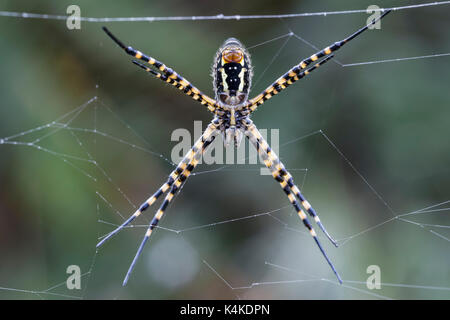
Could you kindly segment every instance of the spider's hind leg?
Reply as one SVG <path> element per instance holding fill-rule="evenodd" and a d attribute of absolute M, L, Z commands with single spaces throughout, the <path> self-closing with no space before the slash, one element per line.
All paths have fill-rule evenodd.
<path fill-rule="evenodd" d="M 275 179 L 277 176 L 281 177 L 287 183 L 291 190 L 297 197 L 300 201 L 302 205 L 317 224 L 326 236 L 335 247 L 339 247 L 337 241 L 328 233 L 326 229 L 323 225 L 314 209 L 301 193 L 299 189 L 295 184 L 292 177 L 281 162 L 275 165 L 275 170 L 271 172 Z"/>
<path fill-rule="evenodd" d="M 181 163 L 185 163 L 183 171 L 178 176 L 171 186 L 171 189 L 165 198 L 148 227 L 144 237 L 130 266 L 123 282 L 123 286 L 126 285 L 138 259 L 141 254 L 144 247 L 151 235 L 153 230 L 158 224 L 168 206 L 171 202 L 176 194 L 182 187 L 192 172 L 199 162 L 201 156 L 207 147 L 209 145 L 214 141 L 217 130 L 216 124 L 212 123 L 208 127 L 203 134 L 197 141 L 185 157 L 185 159 L 189 159 L 189 161 Z"/>
<path fill-rule="evenodd" d="M 178 179 L 181 174 L 186 171 L 189 165 L 196 156 L 204 151 L 205 146 L 202 148 L 198 148 L 197 146 L 200 142 L 204 143 L 208 142 L 202 142 L 202 139 L 206 139 L 205 136 L 211 134 L 212 126 L 211 124 L 203 135 L 186 155 L 171 174 L 169 176 L 168 180 L 150 197 L 125 221 L 119 226 L 114 230 L 105 236 L 96 246 L 98 248 L 102 246 L 108 240 L 127 226 L 134 220 L 138 217 L 146 210 L 153 205 L 156 200 L 163 194 L 167 192 Z"/>
<path fill-rule="evenodd" d="M 102 246 L 108 240 L 127 226 L 138 217 L 146 210 L 163 194 L 170 188 L 178 177 L 181 172 L 185 169 L 186 165 L 186 159 L 183 160 L 177 167 L 169 176 L 168 180 L 149 198 L 133 213 L 130 217 L 114 230 L 105 236 L 96 246 L 98 248 Z"/>
<path fill-rule="evenodd" d="M 284 167 L 275 153 L 273 152 L 268 144 L 257 129 L 255 125 L 248 120 L 246 134 L 252 144 L 254 145 L 266 166 L 271 172 L 275 180 L 279 182 L 281 187 L 288 197 L 290 202 L 294 207 L 303 223 L 306 226 L 332 270 L 335 274 L 341 284 L 342 280 L 337 271 L 325 252 L 319 240 L 315 231 L 312 227 L 306 215 L 300 206 L 294 195 L 295 194 L 300 200 L 302 204 L 331 242 L 337 247 L 336 241 L 327 232 L 316 213 L 302 195 L 297 187 L 294 183 L 292 177 Z"/>
<path fill-rule="evenodd" d="M 300 201 L 302 205 L 308 213 L 314 220 L 330 241 L 337 247 L 338 247 L 337 241 L 327 232 L 315 210 L 305 198 L 295 184 L 292 176 L 285 168 L 275 153 L 273 152 L 268 144 L 253 124 L 249 127 L 250 139 L 253 139 L 252 143 L 256 146 L 257 143 L 261 155 L 272 174 L 272 175 L 284 188 L 285 184 Z"/>

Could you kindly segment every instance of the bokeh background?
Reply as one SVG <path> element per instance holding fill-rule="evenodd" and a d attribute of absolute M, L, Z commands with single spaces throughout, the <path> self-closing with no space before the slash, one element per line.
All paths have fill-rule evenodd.
<path fill-rule="evenodd" d="M 0 143 L 0 299 L 60 299 L 67 295 L 90 299 L 254 299 L 450 299 L 450 267 L 448 203 L 433 208 L 441 211 L 392 218 L 449 200 L 450 58 L 446 57 L 346 67 L 331 62 L 261 107 L 252 118 L 260 128 L 280 129 L 280 156 L 331 233 L 343 244 L 337 250 L 321 236 L 325 249 L 346 282 L 340 286 L 274 179 L 259 174 L 260 165 L 218 165 L 199 165 L 197 172 L 210 171 L 192 177 L 165 215 L 158 230 L 152 236 L 126 288 L 120 285 L 145 231 L 142 226 L 125 230 L 96 252 L 97 239 L 108 232 L 159 187 L 173 168 L 168 160 L 177 141 L 171 141 L 171 133 L 179 127 L 193 131 L 194 121 L 202 121 L 204 128 L 212 116 L 202 106 L 140 70 L 102 33 L 100 23 L 82 23 L 82 30 L 68 31 L 65 21 L 0 17 L 0 137 L 5 138 L 51 122 L 97 96 L 70 122 L 70 127 L 54 132 L 55 126 L 7 141 L 32 142 L 43 136 L 34 146 Z M 121 39 L 168 64 L 212 97 L 210 70 L 214 54 L 225 39 L 233 35 L 250 47 L 255 73 L 253 91 L 255 95 L 301 59 L 316 51 L 295 36 L 264 42 L 292 32 L 320 48 L 346 36 L 367 22 L 365 13 L 283 19 L 220 21 L 117 22 L 105 24 Z M 103 2 L 79 1 L 0 1 L 0 10 L 64 15 L 68 4 L 79 4 L 83 16 L 98 17 L 178 16 L 228 14 L 275 14 L 364 9 L 374 1 L 289 1 L 164 1 Z M 450 5 L 393 12 L 383 20 L 381 30 L 369 31 L 337 53 L 336 57 L 342 64 L 449 52 Z M 67 266 L 78 265 L 83 273 L 80 290 L 66 290 Z M 365 284 L 369 265 L 379 265 L 383 284 L 381 290 L 369 290 Z M 319 133 L 300 138 L 321 129 L 352 165 Z M 146 225 L 156 209 L 148 211 L 136 224 Z M 380 7 L 400 5 L 397 1 L 378 1 Z M 235 221 L 230 220 L 270 211 L 274 213 Z M 416 3 L 402 0 L 401 6 Z M 227 285 L 212 269 L 227 281 Z"/>

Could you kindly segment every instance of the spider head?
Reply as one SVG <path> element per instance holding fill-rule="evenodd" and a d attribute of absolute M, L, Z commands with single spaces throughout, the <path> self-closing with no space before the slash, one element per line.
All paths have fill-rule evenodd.
<path fill-rule="evenodd" d="M 247 100 L 251 84 L 252 71 L 250 57 L 248 52 L 238 39 L 232 38 L 228 38 L 218 51 L 214 62 L 212 75 L 214 79 L 214 88 L 217 100 L 225 105 L 236 106 L 241 104 Z"/>

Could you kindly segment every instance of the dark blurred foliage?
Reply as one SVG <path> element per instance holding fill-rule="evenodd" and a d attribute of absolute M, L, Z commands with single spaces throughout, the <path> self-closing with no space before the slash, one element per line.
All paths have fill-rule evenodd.
<path fill-rule="evenodd" d="M 158 229 L 153 235 L 126 289 L 120 284 L 145 230 L 141 228 L 126 229 L 96 253 L 97 238 L 111 230 L 109 223 L 119 224 L 135 207 L 159 187 L 173 167 L 167 161 L 176 142 L 170 141 L 171 133 L 179 127 L 193 131 L 193 121 L 201 119 L 204 128 L 211 117 L 204 107 L 141 71 L 101 31 L 102 24 L 83 22 L 81 31 L 69 31 L 64 21 L 0 17 L 0 137 L 6 137 L 51 122 L 95 96 L 99 97 L 72 121 L 71 127 L 89 129 L 84 131 L 63 130 L 43 140 L 39 145 L 62 154 L 95 159 L 99 165 L 70 158 L 68 164 L 59 156 L 27 146 L 0 144 L 0 287 L 40 291 L 62 283 L 50 292 L 93 298 L 200 298 L 345 299 L 372 298 L 368 294 L 323 281 L 257 286 L 248 290 L 231 290 L 207 267 L 206 262 L 235 287 L 247 286 L 254 282 L 308 279 L 308 275 L 334 280 L 332 273 L 290 206 L 264 216 L 178 233 Z M 450 287 L 449 230 L 428 225 L 449 226 L 448 211 L 407 216 L 408 222 L 392 217 L 449 200 L 449 172 L 450 94 L 449 57 L 345 67 L 331 62 L 264 105 L 252 117 L 259 128 L 280 129 L 280 145 L 321 129 L 351 163 L 345 160 L 323 135 L 316 134 L 281 147 L 279 154 L 331 233 L 339 240 L 354 235 L 337 250 L 323 239 L 326 250 L 344 279 L 364 282 L 347 284 L 364 291 L 368 265 L 380 265 L 383 283 Z M 213 96 L 210 72 L 213 55 L 225 39 L 233 35 L 250 47 L 255 71 L 253 94 L 257 94 L 282 73 L 315 51 L 296 37 L 284 38 L 256 46 L 291 31 L 320 48 L 348 35 L 367 22 L 365 13 L 282 19 L 140 22 L 106 23 L 119 38 L 168 64 L 206 93 Z M 259 165 L 238 165 L 192 177 L 163 219 L 161 227 L 178 230 L 234 219 L 281 208 L 290 204 L 271 176 L 258 175 Z M 108 17 L 274 14 L 365 9 L 372 1 L 124 1 L 120 2 L 66 1 L 0 1 L 0 11 L 64 14 L 69 4 L 79 4 L 83 16 Z M 367 32 L 337 53 L 336 59 L 343 64 L 450 52 L 448 6 L 396 11 L 382 21 L 382 29 Z M 449 298 L 449 291 L 385 286 L 374 293 L 395 298 Z M 83 275 L 81 291 L 65 289 L 66 267 L 79 264 Z M 0 298 L 35 299 L 37 295 L 0 289 Z M 408 5 L 414 1 L 379 1 L 378 6 Z M 18 141 L 31 141 L 47 133 L 40 130 Z M 146 225 L 153 214 L 150 209 L 137 224 Z M 290 268 L 300 273 L 273 268 L 267 262 Z M 95 129 L 127 143 L 89 132 Z M 200 165 L 199 172 L 221 167 Z M 156 154 L 130 146 L 134 144 Z"/>

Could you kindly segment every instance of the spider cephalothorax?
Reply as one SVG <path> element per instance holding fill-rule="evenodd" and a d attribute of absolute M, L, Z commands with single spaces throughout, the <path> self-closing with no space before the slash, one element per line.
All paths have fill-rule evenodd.
<path fill-rule="evenodd" d="M 253 99 L 248 99 L 252 75 L 250 57 L 247 51 L 236 38 L 228 38 L 217 53 L 213 67 L 214 88 L 216 100 L 204 94 L 187 80 L 163 63 L 132 48 L 126 46 L 104 27 L 104 31 L 128 54 L 146 63 L 146 65 L 136 61 L 132 61 L 137 65 L 157 78 L 174 86 L 203 105 L 214 114 L 214 118 L 197 141 L 171 174 L 166 182 L 149 198 L 122 224 L 103 238 L 97 245 L 98 248 L 114 235 L 124 228 L 151 206 L 164 193 L 168 193 L 149 225 L 141 244 L 130 266 L 123 283 L 125 285 L 145 244 L 170 203 L 197 165 L 204 151 L 213 141 L 218 134 L 222 133 L 224 141 L 226 145 L 232 142 L 238 146 L 244 134 L 255 148 L 266 166 L 271 172 L 273 177 L 280 185 L 305 226 L 313 238 L 340 283 L 342 281 L 335 268 L 326 254 L 305 212 L 306 211 L 333 244 L 337 245 L 336 241 L 332 239 L 321 222 L 317 214 L 295 184 L 293 178 L 270 147 L 248 116 L 260 105 L 333 58 L 333 52 L 337 50 L 363 32 L 391 11 L 387 10 L 379 17 L 346 38 L 336 42 L 303 60 L 289 70 Z"/>
<path fill-rule="evenodd" d="M 218 51 L 214 61 L 212 75 L 214 79 L 214 89 L 217 100 L 226 106 L 235 107 L 243 103 L 247 100 L 249 91 L 251 86 L 252 70 L 250 56 L 248 52 L 239 40 L 232 38 L 228 38 Z"/>

